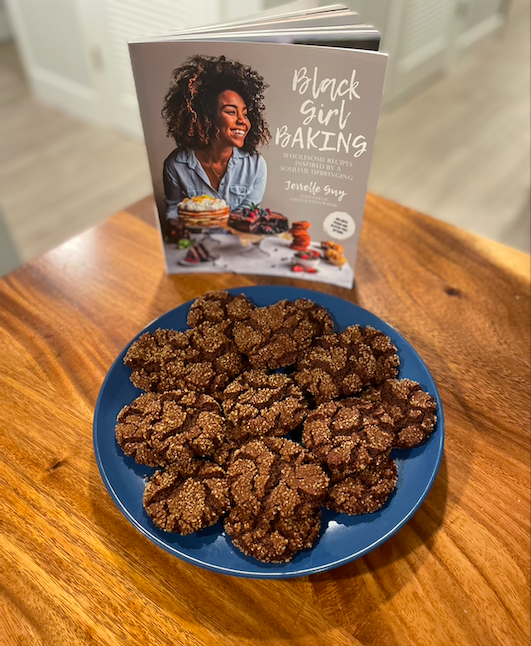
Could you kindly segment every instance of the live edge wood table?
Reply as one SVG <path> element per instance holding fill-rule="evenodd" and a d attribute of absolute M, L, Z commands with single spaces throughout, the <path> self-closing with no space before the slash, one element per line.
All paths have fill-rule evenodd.
<path fill-rule="evenodd" d="M 128 523 L 110 498 L 99 475 L 92 446 L 92 419 L 99 388 L 115 357 L 133 336 L 160 314 L 210 290 L 258 284 L 290 285 L 290 280 L 223 274 L 166 276 L 158 236 L 152 217 L 153 200 L 147 199 L 0 280 L 0 642 L 2 646 L 27 645 L 72 646 L 83 644 L 221 646 L 272 645 L 522 646 L 529 643 L 529 459 L 530 257 L 448 226 L 377 197 L 368 196 L 354 290 L 335 289 L 323 284 L 292 283 L 332 293 L 362 306 L 388 322 L 413 344 L 431 371 L 441 394 L 446 422 L 446 441 L 442 465 L 429 495 L 414 517 L 387 542 L 363 557 L 337 569 L 307 577 L 281 580 L 251 580 L 217 574 L 182 561 L 153 544 Z"/>

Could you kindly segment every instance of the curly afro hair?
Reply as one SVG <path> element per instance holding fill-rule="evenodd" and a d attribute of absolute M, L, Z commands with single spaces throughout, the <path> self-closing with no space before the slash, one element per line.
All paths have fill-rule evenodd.
<path fill-rule="evenodd" d="M 255 153 L 260 145 L 265 145 L 271 137 L 264 116 L 263 92 L 267 86 L 261 76 L 251 68 L 237 61 L 228 60 L 224 56 L 214 57 L 195 55 L 186 60 L 184 64 L 173 71 L 172 82 L 164 100 L 162 116 L 166 124 L 167 136 L 174 139 L 178 149 L 198 149 L 208 147 L 216 138 L 219 132 L 217 124 L 217 101 L 220 94 L 228 89 L 238 93 L 246 104 L 248 118 L 251 124 L 251 128 L 245 139 L 242 150 L 251 154 Z"/>

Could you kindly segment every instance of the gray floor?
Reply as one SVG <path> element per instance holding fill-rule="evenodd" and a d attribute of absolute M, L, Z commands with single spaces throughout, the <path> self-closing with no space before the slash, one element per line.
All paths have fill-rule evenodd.
<path fill-rule="evenodd" d="M 530 253 L 529 0 L 515 0 L 505 31 L 462 59 L 450 73 L 401 104 L 383 111 L 381 117 L 368 190 L 473 232 Z M 105 219 L 110 214 L 149 194 L 152 190 L 144 145 L 110 131 L 82 123 L 34 100 L 29 92 L 13 45 L 0 46 L 0 209 L 20 263 L 34 258 Z"/>
<path fill-rule="evenodd" d="M 530 253 L 530 0 L 513 0 L 509 21 L 503 31 L 462 59 L 448 76 L 431 85 L 403 104 L 386 110 L 381 115 L 372 166 L 369 187 L 373 192 L 483 236 Z"/>

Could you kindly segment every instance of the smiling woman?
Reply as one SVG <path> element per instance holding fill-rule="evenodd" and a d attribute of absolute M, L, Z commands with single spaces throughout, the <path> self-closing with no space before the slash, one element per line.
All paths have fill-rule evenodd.
<path fill-rule="evenodd" d="M 178 203 L 204 194 L 226 202 L 232 211 L 259 203 L 264 195 L 267 177 L 266 162 L 258 152 L 258 147 L 267 143 L 271 137 L 264 115 L 263 93 L 266 86 L 262 77 L 250 67 L 223 57 L 209 57 L 197 55 L 190 58 L 173 72 L 173 80 L 164 101 L 162 115 L 165 121 L 168 135 L 174 139 L 176 147 L 164 162 L 164 182 L 167 221 L 178 219 Z"/>

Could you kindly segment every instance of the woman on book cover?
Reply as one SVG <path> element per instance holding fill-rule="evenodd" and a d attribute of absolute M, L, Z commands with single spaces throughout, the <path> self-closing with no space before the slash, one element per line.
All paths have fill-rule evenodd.
<path fill-rule="evenodd" d="M 267 169 L 265 161 L 256 148 L 269 142 L 270 134 L 264 115 L 263 91 L 267 86 L 260 75 L 250 67 L 223 57 L 209 57 L 197 55 L 191 57 L 173 72 L 173 80 L 164 100 L 162 112 L 168 136 L 174 139 L 177 147 L 165 160 L 163 173 L 167 221 L 178 218 L 178 205 L 183 199 L 205 194 L 226 201 L 232 211 L 260 203 L 266 187 Z"/>

